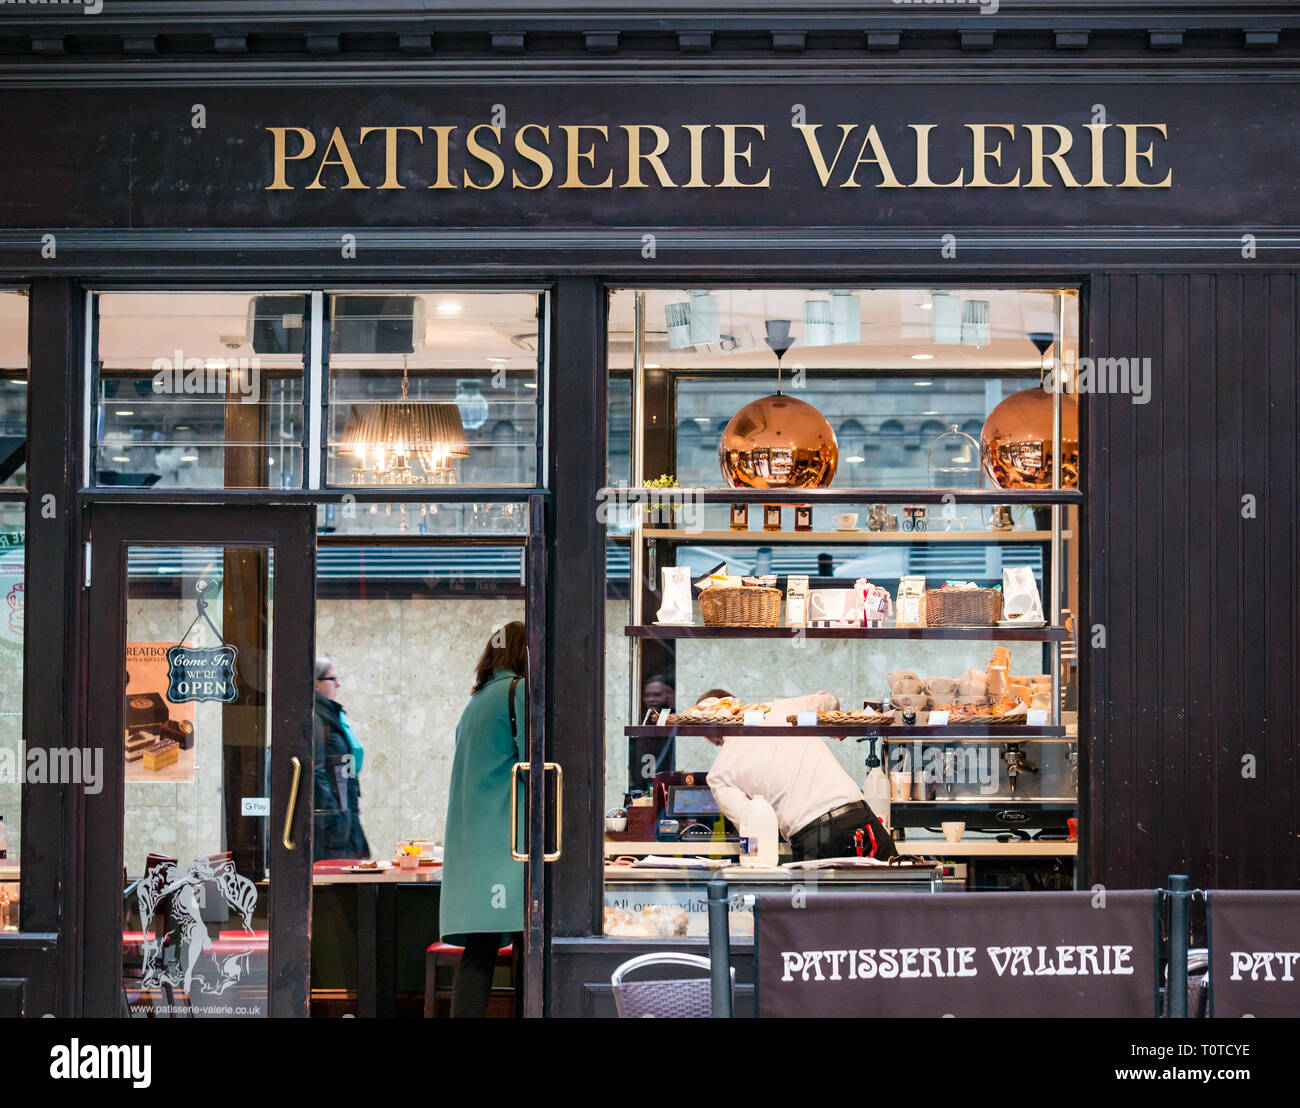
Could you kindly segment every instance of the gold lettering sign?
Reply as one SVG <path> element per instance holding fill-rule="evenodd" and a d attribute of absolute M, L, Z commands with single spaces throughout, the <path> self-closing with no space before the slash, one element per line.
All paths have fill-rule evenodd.
<path fill-rule="evenodd" d="M 480 123 L 462 131 L 461 125 L 380 122 L 349 133 L 339 126 L 315 129 L 302 125 L 271 126 L 269 191 L 401 190 L 418 178 L 430 190 L 559 189 L 768 189 L 775 183 L 853 189 L 1172 188 L 1173 170 L 1164 163 L 1160 144 L 1168 140 L 1166 123 L 1086 123 L 1073 128 L 1057 123 L 972 122 L 957 124 L 910 123 L 890 131 L 874 123 L 796 124 L 788 130 L 759 123 L 615 124 L 525 122 L 512 129 Z M 374 169 L 375 153 L 362 159 L 370 179 L 358 167 L 356 155 L 372 135 L 382 136 L 383 176 Z"/>

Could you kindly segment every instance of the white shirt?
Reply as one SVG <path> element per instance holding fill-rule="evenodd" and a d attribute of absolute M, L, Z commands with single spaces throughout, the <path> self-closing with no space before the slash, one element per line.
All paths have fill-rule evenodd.
<path fill-rule="evenodd" d="M 708 784 L 724 815 L 738 827 L 751 798 L 762 795 L 775 810 L 781 835 L 786 839 L 832 809 L 864 799 L 860 788 L 838 762 L 822 738 L 815 736 L 800 737 L 752 734 L 726 738 L 708 774 Z M 773 702 L 767 717 L 767 725 L 786 725 L 786 716 L 803 709 L 833 710 L 838 703 L 831 694 L 821 693 Z"/>

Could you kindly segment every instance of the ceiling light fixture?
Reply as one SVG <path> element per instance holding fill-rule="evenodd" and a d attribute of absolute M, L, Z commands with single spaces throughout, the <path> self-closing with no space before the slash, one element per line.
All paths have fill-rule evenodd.
<path fill-rule="evenodd" d="M 470 456 L 459 407 L 455 403 L 410 401 L 408 368 L 404 357 L 400 399 L 395 403 L 364 403 L 351 406 L 341 439 L 340 454 L 356 459 L 352 474 L 352 484 L 455 484 L 454 460 Z M 423 474 L 417 475 L 411 465 L 413 460 L 419 463 Z"/>

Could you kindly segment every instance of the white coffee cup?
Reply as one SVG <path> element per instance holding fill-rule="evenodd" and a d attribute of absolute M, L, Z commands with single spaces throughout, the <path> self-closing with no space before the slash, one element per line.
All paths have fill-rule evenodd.
<path fill-rule="evenodd" d="M 941 822 L 941 828 L 946 840 L 951 843 L 955 843 L 961 840 L 965 830 L 965 823 L 959 821 Z"/>
<path fill-rule="evenodd" d="M 841 530 L 848 530 L 855 529 L 859 518 L 858 513 L 839 513 L 833 516 L 837 526 Z"/>

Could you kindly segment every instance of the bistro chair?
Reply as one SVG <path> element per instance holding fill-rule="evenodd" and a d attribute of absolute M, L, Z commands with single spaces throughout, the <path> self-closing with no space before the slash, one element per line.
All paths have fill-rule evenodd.
<path fill-rule="evenodd" d="M 712 968 L 710 959 L 699 955 L 671 952 L 652 952 L 632 958 L 618 967 L 611 976 L 611 984 L 620 1018 L 709 1018 L 712 1014 Z M 665 965 L 687 966 L 703 970 L 703 977 L 626 981 L 628 975 L 643 968 Z M 735 967 L 729 967 L 734 995 Z"/>
<path fill-rule="evenodd" d="M 463 953 L 464 947 L 438 941 L 428 946 L 426 954 L 426 977 L 424 1003 L 424 1018 L 440 1018 L 449 1014 L 454 973 L 442 972 L 456 967 Z M 507 1017 L 517 1015 L 516 989 L 519 977 L 515 964 L 513 944 L 507 944 L 498 950 L 496 968 L 510 970 L 512 983 L 507 986 L 493 985 L 490 992 L 488 1016 L 505 1008 Z"/>

